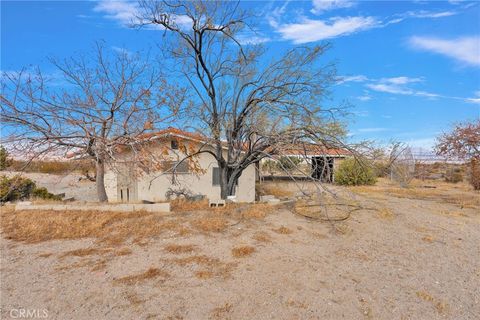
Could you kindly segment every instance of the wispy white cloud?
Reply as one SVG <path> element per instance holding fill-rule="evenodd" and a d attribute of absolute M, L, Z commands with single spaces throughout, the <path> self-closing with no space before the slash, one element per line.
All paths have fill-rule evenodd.
<path fill-rule="evenodd" d="M 389 130 L 387 128 L 379 127 L 371 127 L 369 128 L 361 128 L 357 130 L 358 132 L 363 133 L 381 132 Z"/>
<path fill-rule="evenodd" d="M 408 84 L 415 83 L 423 80 L 419 78 L 399 77 L 395 77 L 393 78 L 383 78 L 375 82 L 366 84 L 368 88 L 375 91 L 393 94 L 418 96 L 430 98 L 437 98 L 441 96 L 439 94 L 424 91 L 416 90 L 408 86 Z"/>
<path fill-rule="evenodd" d="M 471 103 L 480 104 L 480 90 L 474 92 L 474 97 L 470 98 L 466 98 L 465 101 Z"/>
<path fill-rule="evenodd" d="M 315 14 L 319 14 L 325 11 L 337 9 L 342 8 L 347 8 L 351 7 L 355 5 L 355 2 L 351 0 L 312 0 L 313 9 L 311 9 L 311 12 Z"/>
<path fill-rule="evenodd" d="M 236 39 L 243 45 L 253 45 L 263 43 L 270 41 L 270 38 L 262 35 L 261 34 L 257 34 L 253 32 L 248 32 L 246 33 L 242 33 L 238 35 Z"/>
<path fill-rule="evenodd" d="M 97 1 L 93 10 L 100 13 L 104 13 L 106 18 L 117 21 L 123 26 L 127 26 L 131 24 L 135 21 L 137 16 L 139 12 L 139 8 L 136 2 L 124 1 L 105 0 Z"/>
<path fill-rule="evenodd" d="M 366 76 L 362 75 L 349 75 L 347 76 L 341 76 L 337 77 L 337 83 L 340 84 L 348 82 L 363 82 L 368 81 L 368 78 Z"/>
<path fill-rule="evenodd" d="M 377 20 L 372 17 L 366 17 L 359 16 L 355 17 L 336 17 L 326 20 L 316 20 L 304 18 L 298 23 L 290 23 L 279 25 L 276 31 L 280 33 L 283 39 L 292 41 L 297 44 L 313 42 L 343 36 L 373 28 L 378 24 Z"/>
<path fill-rule="evenodd" d="M 116 51 L 116 52 L 124 55 L 131 56 L 133 53 L 127 49 L 122 47 L 112 46 L 111 45 L 112 50 Z"/>
<path fill-rule="evenodd" d="M 464 37 L 453 39 L 445 39 L 430 37 L 413 36 L 409 40 L 409 44 L 416 49 L 428 51 L 446 56 L 454 59 L 459 62 L 470 65 L 476 66 L 480 66 L 480 36 Z"/>
<path fill-rule="evenodd" d="M 364 95 L 356 97 L 358 100 L 363 101 L 369 101 L 373 98 L 371 96 L 367 95 Z"/>
<path fill-rule="evenodd" d="M 133 24 L 137 23 L 142 22 L 139 18 L 141 15 L 140 9 L 138 3 L 136 2 L 124 0 L 101 0 L 96 3 L 93 9 L 96 12 L 103 13 L 105 18 L 118 22 L 121 26 L 128 27 Z M 192 20 L 186 16 L 179 15 L 171 17 L 179 26 L 183 28 L 191 26 Z M 156 26 L 150 26 L 150 29 L 157 30 L 164 29 L 159 26 L 155 25 Z"/>

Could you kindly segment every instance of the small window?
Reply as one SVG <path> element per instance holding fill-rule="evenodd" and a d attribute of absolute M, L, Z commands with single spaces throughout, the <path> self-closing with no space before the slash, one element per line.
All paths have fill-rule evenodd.
<path fill-rule="evenodd" d="M 212 179 L 212 185 L 215 186 L 216 186 L 220 185 L 220 168 L 216 167 L 211 168 L 213 169 L 212 174 L 213 174 Z"/>
<path fill-rule="evenodd" d="M 123 197 L 123 189 L 120 189 L 121 200 L 123 203 L 124 198 Z"/>
<path fill-rule="evenodd" d="M 177 150 L 179 146 L 178 143 L 178 141 L 176 140 L 171 140 L 171 149 L 173 150 Z"/>

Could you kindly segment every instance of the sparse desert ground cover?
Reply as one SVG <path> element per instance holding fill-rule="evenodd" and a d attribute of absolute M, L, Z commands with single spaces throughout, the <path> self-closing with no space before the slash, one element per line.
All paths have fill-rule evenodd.
<path fill-rule="evenodd" d="M 381 180 L 375 187 L 332 188 L 345 199 L 344 204 L 365 208 L 352 211 L 347 220 L 336 222 L 313 219 L 297 214 L 292 205 L 272 207 L 266 205 L 238 206 L 209 210 L 200 204 L 175 203 L 173 214 L 80 212 L 15 212 L 3 206 L 1 216 L 1 302 L 2 318 L 8 319 L 11 308 L 48 309 L 48 319 L 478 319 L 480 315 L 480 197 L 468 185 L 416 180 L 409 189 L 400 188 L 386 180 Z M 292 189 L 290 184 L 270 186 L 279 189 Z M 341 208 L 330 212 L 335 216 L 342 216 Z"/>

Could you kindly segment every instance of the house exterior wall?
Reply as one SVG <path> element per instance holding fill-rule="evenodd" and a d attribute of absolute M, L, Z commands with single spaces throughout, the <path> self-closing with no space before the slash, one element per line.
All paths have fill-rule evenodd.
<path fill-rule="evenodd" d="M 167 200 L 165 194 L 169 189 L 176 190 L 185 189 L 193 194 L 205 195 L 209 200 L 217 200 L 221 199 L 219 185 L 213 186 L 213 168 L 218 166 L 214 157 L 210 154 L 206 153 L 201 153 L 196 160 L 202 172 L 177 173 L 175 176 L 175 184 L 172 183 L 172 174 L 158 171 L 145 174 L 137 174 L 134 180 L 128 181 L 130 193 L 130 202 L 146 200 L 156 202 Z M 236 198 L 238 202 L 255 202 L 255 165 L 253 164 L 244 170 L 239 179 L 236 191 Z M 128 184 L 121 184 L 125 179 L 125 170 L 116 168 L 108 171 L 106 182 L 107 194 L 111 202 L 122 202 L 120 190 L 123 189 L 123 201 L 126 201 L 125 196 L 125 186 Z M 181 159 L 182 155 L 177 152 L 168 151 L 171 157 Z M 158 146 L 160 150 L 163 147 Z"/>

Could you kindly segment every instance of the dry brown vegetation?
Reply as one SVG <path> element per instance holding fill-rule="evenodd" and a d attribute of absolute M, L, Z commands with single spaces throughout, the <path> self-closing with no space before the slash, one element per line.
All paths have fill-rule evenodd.
<path fill-rule="evenodd" d="M 242 216 L 246 218 L 250 218 L 261 219 L 265 218 L 267 215 L 271 213 L 276 209 L 275 206 L 270 205 L 261 203 L 260 204 L 256 204 L 250 205 L 245 209 L 242 211 Z"/>
<path fill-rule="evenodd" d="M 417 296 L 425 301 L 427 301 L 432 303 L 439 314 L 443 314 L 447 313 L 448 309 L 448 305 L 446 303 L 439 300 L 433 297 L 428 293 L 424 291 L 417 291 L 416 294 Z"/>
<path fill-rule="evenodd" d="M 409 187 L 405 188 L 400 187 L 387 179 L 379 179 L 379 182 L 374 186 L 364 186 L 350 187 L 351 191 L 361 194 L 384 196 L 391 196 L 403 198 L 434 201 L 459 205 L 466 208 L 475 208 L 480 206 L 480 197 L 478 192 L 473 191 L 472 187 L 465 183 L 452 184 L 450 183 L 432 180 L 428 181 L 414 180 Z"/>
<path fill-rule="evenodd" d="M 262 231 L 258 231 L 257 233 L 256 231 L 252 238 L 257 241 L 267 243 L 271 242 L 272 240 L 271 236 L 266 232 Z"/>
<path fill-rule="evenodd" d="M 229 278 L 234 268 L 238 264 L 234 263 L 226 263 L 217 258 L 211 257 L 204 255 L 196 255 L 183 258 L 178 258 L 164 261 L 168 263 L 173 263 L 178 265 L 184 267 L 188 265 L 195 265 L 203 267 L 195 273 L 196 277 L 203 279 L 216 276 L 217 277 L 225 278 Z"/>
<path fill-rule="evenodd" d="M 165 246 L 164 250 L 167 252 L 175 254 L 181 254 L 190 253 L 198 249 L 197 248 L 195 245 L 184 245 L 170 244 L 166 246 Z"/>
<path fill-rule="evenodd" d="M 203 232 L 221 232 L 225 230 L 227 228 L 228 222 L 225 217 L 219 216 L 204 216 L 204 217 L 196 219 L 191 222 L 191 225 L 193 228 Z"/>
<path fill-rule="evenodd" d="M 206 270 L 195 271 L 195 276 L 200 279 L 202 279 L 204 280 L 212 278 L 214 276 L 213 272 Z"/>
<path fill-rule="evenodd" d="M 168 220 L 152 213 L 139 212 L 123 213 L 91 211 L 78 212 L 74 211 L 65 212 L 43 211 L 22 211 L 2 210 L 1 217 L 1 227 L 7 239 L 29 243 L 36 243 L 44 241 L 64 239 L 97 238 L 98 242 L 110 245 L 121 245 L 129 239 L 139 240 L 156 236 L 164 232 L 171 232 L 184 233 L 185 231 L 180 219 Z"/>
<path fill-rule="evenodd" d="M 224 305 L 213 309 L 212 311 L 212 315 L 214 319 L 225 319 L 228 313 L 229 313 L 232 311 L 233 305 L 229 303 L 225 303 Z"/>
<path fill-rule="evenodd" d="M 282 226 L 278 228 L 273 230 L 275 232 L 281 234 L 290 234 L 294 232 L 290 229 L 284 226 Z"/>
<path fill-rule="evenodd" d="M 232 249 L 232 256 L 236 258 L 245 257 L 252 255 L 255 251 L 255 248 L 251 246 L 239 246 L 241 247 L 236 247 Z"/>
<path fill-rule="evenodd" d="M 164 279 L 169 277 L 169 274 L 166 272 L 157 268 L 151 268 L 147 269 L 149 270 L 139 274 L 131 275 L 119 278 L 114 280 L 115 283 L 119 284 L 132 285 L 149 280 L 155 279 L 156 278 L 161 277 Z"/>
<path fill-rule="evenodd" d="M 289 190 L 278 185 L 268 184 L 257 184 L 256 186 L 257 190 L 260 195 L 272 195 L 276 197 L 277 198 L 281 198 L 290 197 L 294 195 L 294 192 L 291 190 Z"/>

